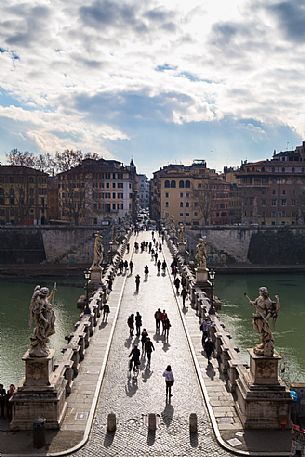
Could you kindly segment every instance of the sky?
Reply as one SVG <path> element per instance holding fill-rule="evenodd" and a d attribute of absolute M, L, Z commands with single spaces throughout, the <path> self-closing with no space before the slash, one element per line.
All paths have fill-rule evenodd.
<path fill-rule="evenodd" d="M 238 166 L 242 160 L 255 161 L 272 157 L 273 152 L 293 149 L 305 139 L 305 4 L 299 1 L 257 0 L 72 0 L 9 0 L 0 3 L 0 162 L 5 163 L 5 154 L 14 148 L 24 151 L 54 153 L 68 148 L 97 153 L 107 159 L 113 158 L 128 164 L 133 157 L 138 172 L 149 176 L 161 167 L 173 163 L 191 164 L 193 159 L 205 159 L 209 168 L 220 170 L 225 166 Z"/>

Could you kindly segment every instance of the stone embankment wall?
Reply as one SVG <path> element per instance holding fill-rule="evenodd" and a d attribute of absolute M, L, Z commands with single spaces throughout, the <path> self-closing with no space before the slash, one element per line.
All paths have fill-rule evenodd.
<path fill-rule="evenodd" d="M 91 263 L 93 255 L 94 233 L 98 230 L 102 231 L 104 246 L 108 243 L 110 238 L 110 229 L 93 226 L 79 227 L 66 227 L 48 226 L 34 227 L 24 226 L 22 227 L 10 227 L 0 228 L 0 265 L 16 264 L 19 265 L 48 263 L 46 264 L 80 264 Z"/>
<path fill-rule="evenodd" d="M 196 246 L 199 236 L 205 236 L 208 244 L 208 261 L 209 265 L 221 265 L 225 266 L 236 265 L 305 265 L 305 226 L 291 227 L 244 227 L 240 226 L 224 227 L 205 227 L 198 231 L 187 231 L 189 249 L 192 256 L 196 251 Z"/>

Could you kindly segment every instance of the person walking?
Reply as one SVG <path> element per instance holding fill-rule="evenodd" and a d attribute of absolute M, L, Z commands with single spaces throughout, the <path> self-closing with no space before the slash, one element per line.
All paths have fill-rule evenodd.
<path fill-rule="evenodd" d="M 187 284 L 186 278 L 184 274 L 183 274 L 181 278 L 181 284 L 182 288 L 186 288 Z"/>
<path fill-rule="evenodd" d="M 140 350 L 138 349 L 138 345 L 139 344 L 135 343 L 132 350 L 129 355 L 129 357 L 132 357 L 129 363 L 129 370 L 131 373 L 132 368 L 138 368 L 140 364 Z"/>
<path fill-rule="evenodd" d="M 157 264 L 158 256 L 158 254 L 157 249 L 154 255 L 155 260 L 155 264 Z"/>
<path fill-rule="evenodd" d="M 145 345 L 145 352 L 147 356 L 147 368 L 150 368 L 151 358 L 152 351 L 156 350 L 155 349 L 154 346 L 149 337 L 148 336 Z"/>
<path fill-rule="evenodd" d="M 171 325 L 170 321 L 167 316 L 167 318 L 163 321 L 163 329 L 164 339 L 167 343 L 168 342 L 169 332 Z"/>
<path fill-rule="evenodd" d="M 127 322 L 130 332 L 130 337 L 133 337 L 134 327 L 134 314 L 131 314 L 128 318 Z"/>
<path fill-rule="evenodd" d="M 127 247 L 126 245 L 127 251 L 127 255 L 130 251 L 130 243 L 127 243 Z"/>
<path fill-rule="evenodd" d="M 133 273 L 133 263 L 131 259 L 129 263 L 130 274 L 132 275 Z"/>
<path fill-rule="evenodd" d="M 123 260 L 120 260 L 119 265 L 119 273 L 122 274 L 123 270 L 124 264 Z"/>
<path fill-rule="evenodd" d="M 159 274 L 160 276 L 161 263 L 160 258 L 157 263 L 158 276 Z"/>
<path fill-rule="evenodd" d="M 179 295 L 180 281 L 180 280 L 177 276 L 174 280 L 174 287 L 175 285 L 177 295 Z"/>
<path fill-rule="evenodd" d="M 204 349 L 204 344 L 209 335 L 209 330 L 211 326 L 210 322 L 208 318 L 204 318 L 200 325 L 200 330 L 202 333 L 202 341 L 201 339 L 202 346 Z"/>
<path fill-rule="evenodd" d="M 138 337 L 140 336 L 142 323 L 142 316 L 138 313 L 140 312 L 137 312 L 135 318 L 136 335 Z"/>
<path fill-rule="evenodd" d="M 109 276 L 107 282 L 108 291 L 110 291 L 108 292 L 112 291 L 112 287 L 113 281 L 110 275 Z"/>
<path fill-rule="evenodd" d="M 161 266 L 162 270 L 162 273 L 165 277 L 166 272 L 166 268 L 167 266 L 165 261 L 164 259 Z"/>
<path fill-rule="evenodd" d="M 181 295 L 183 303 L 183 307 L 185 307 L 185 304 L 187 296 L 187 291 L 185 287 L 184 287 L 181 292 Z"/>
<path fill-rule="evenodd" d="M 166 312 L 164 309 L 163 312 L 161 312 L 160 318 L 162 326 L 162 335 L 166 334 L 165 333 L 164 322 L 167 318 L 168 317 Z"/>
<path fill-rule="evenodd" d="M 165 378 L 166 388 L 166 401 L 171 400 L 169 399 L 173 396 L 172 391 L 172 387 L 174 383 L 174 379 L 173 372 L 171 366 L 172 365 L 168 365 L 166 369 L 163 373 L 163 377 Z"/>
<path fill-rule="evenodd" d="M 144 269 L 145 277 L 145 281 L 147 281 L 149 270 L 147 264 Z"/>
<path fill-rule="evenodd" d="M 135 278 L 136 289 L 136 293 L 140 292 L 139 291 L 140 280 L 140 276 L 138 273 Z"/>
<path fill-rule="evenodd" d="M 4 418 L 5 418 L 4 410 L 6 401 L 6 390 L 4 388 L 3 384 L 0 384 L 0 407 L 1 417 Z"/>
<path fill-rule="evenodd" d="M 154 315 L 156 323 L 156 332 L 160 332 L 160 327 L 161 311 L 159 307 L 158 309 L 155 313 Z"/>
<path fill-rule="evenodd" d="M 145 351 L 145 345 L 148 335 L 147 330 L 144 328 L 141 335 L 142 351 L 142 356 L 144 355 Z"/>
<path fill-rule="evenodd" d="M 209 338 L 205 341 L 204 345 L 204 349 L 208 360 L 208 364 L 212 363 L 210 361 L 210 360 L 215 348 L 213 341 L 212 342 L 211 338 Z"/>
<path fill-rule="evenodd" d="M 12 419 L 12 403 L 10 400 L 15 393 L 16 391 L 15 385 L 13 384 L 11 384 L 6 394 L 6 403 L 7 417 L 9 420 L 10 422 Z"/>
<path fill-rule="evenodd" d="M 103 317 L 102 321 L 105 322 L 103 321 L 107 322 L 108 320 L 108 316 L 110 312 L 110 309 L 108 303 L 105 303 L 103 306 Z"/>
<path fill-rule="evenodd" d="M 124 263 L 124 274 L 126 274 L 128 269 L 128 267 L 129 265 L 127 260 L 125 260 Z"/>

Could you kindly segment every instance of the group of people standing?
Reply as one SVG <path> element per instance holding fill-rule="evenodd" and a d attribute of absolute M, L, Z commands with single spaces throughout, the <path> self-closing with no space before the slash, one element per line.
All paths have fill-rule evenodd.
<path fill-rule="evenodd" d="M 136 312 L 136 315 L 132 314 L 128 317 L 127 322 L 129 329 L 129 334 L 131 339 L 134 334 L 134 325 L 136 330 L 136 337 L 139 339 L 141 335 L 142 351 L 142 357 L 147 356 L 147 368 L 150 368 L 151 359 L 151 355 L 155 348 L 153 344 L 145 327 L 141 333 L 142 321 L 142 317 L 139 312 Z M 133 346 L 134 347 L 129 355 L 130 359 L 129 369 L 130 373 L 133 368 L 138 368 L 140 364 L 140 351 L 138 347 L 138 342 L 136 341 Z"/>
<path fill-rule="evenodd" d="M 0 410 L 1 418 L 5 419 L 6 417 L 10 422 L 12 418 L 12 404 L 10 400 L 13 395 L 15 394 L 16 390 L 15 386 L 14 384 L 10 384 L 10 388 L 6 391 L 4 388 L 3 384 L 0 384 Z"/>
<path fill-rule="evenodd" d="M 171 329 L 171 323 L 165 310 L 164 308 L 162 312 L 160 308 L 158 308 L 155 313 L 154 315 L 156 324 L 156 333 L 160 333 L 160 323 L 162 326 L 162 336 L 164 336 L 165 341 L 168 341 L 169 333 L 170 327 Z"/>

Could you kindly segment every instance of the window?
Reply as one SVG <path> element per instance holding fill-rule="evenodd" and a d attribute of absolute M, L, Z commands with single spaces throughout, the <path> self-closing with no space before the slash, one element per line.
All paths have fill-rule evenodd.
<path fill-rule="evenodd" d="M 118 188 L 123 189 L 123 183 L 119 182 L 118 184 Z"/>
<path fill-rule="evenodd" d="M 194 212 L 194 216 L 198 216 L 198 213 L 196 212 Z"/>
<path fill-rule="evenodd" d="M 4 189 L 2 188 L 0 188 L 0 205 L 4 205 Z"/>
<path fill-rule="evenodd" d="M 286 194 L 286 190 L 284 188 L 282 191 L 282 195 L 285 195 Z"/>
<path fill-rule="evenodd" d="M 180 198 L 183 198 L 183 192 L 180 193 Z"/>
<path fill-rule="evenodd" d="M 179 188 L 184 188 L 185 186 L 184 182 L 185 181 L 181 180 L 179 182 Z"/>
<path fill-rule="evenodd" d="M 116 204 L 112 204 L 112 209 L 115 210 L 116 208 Z"/>
<path fill-rule="evenodd" d="M 180 202 L 180 207 L 183 207 L 183 202 Z"/>
<path fill-rule="evenodd" d="M 287 202 L 287 200 L 286 199 L 282 199 L 281 201 L 281 205 L 284 206 L 286 206 Z"/>
<path fill-rule="evenodd" d="M 171 186 L 170 185 L 170 181 L 168 180 L 166 180 L 164 184 L 165 189 L 166 188 L 170 188 Z"/>
<path fill-rule="evenodd" d="M 165 204 L 165 208 L 166 206 L 168 209 L 169 205 L 169 202 L 166 202 Z"/>
<path fill-rule="evenodd" d="M 176 181 L 174 180 L 172 180 L 170 186 L 172 188 L 176 188 Z"/>
<path fill-rule="evenodd" d="M 262 199 L 262 206 L 266 206 L 266 200 L 264 199 Z"/>
<path fill-rule="evenodd" d="M 185 213 L 185 216 L 188 217 L 189 217 L 189 213 Z"/>
<path fill-rule="evenodd" d="M 169 198 L 169 193 L 167 191 L 165 194 L 165 198 Z"/>
<path fill-rule="evenodd" d="M 182 213 L 180 213 L 180 217 L 183 217 L 184 214 Z"/>
<path fill-rule="evenodd" d="M 108 181 L 106 184 L 106 188 L 109 189 L 110 187 L 110 183 Z"/>
<path fill-rule="evenodd" d="M 185 181 L 185 186 L 186 188 L 190 188 L 190 181 L 188 180 Z"/>
<path fill-rule="evenodd" d="M 112 194 L 112 198 L 115 199 L 116 197 L 116 193 L 114 191 Z"/>
<path fill-rule="evenodd" d="M 272 192 L 273 196 L 274 195 L 276 194 L 276 190 L 273 189 Z"/>
<path fill-rule="evenodd" d="M 276 199 L 272 199 L 272 206 L 276 206 L 277 204 L 277 200 Z"/>
<path fill-rule="evenodd" d="M 186 202 L 185 206 L 188 207 L 189 207 L 189 202 Z"/>
<path fill-rule="evenodd" d="M 113 189 L 116 188 L 116 183 L 114 181 L 112 184 Z"/>

